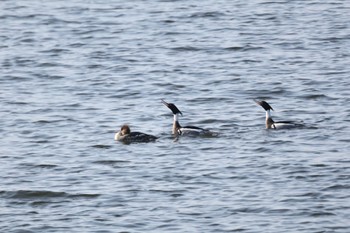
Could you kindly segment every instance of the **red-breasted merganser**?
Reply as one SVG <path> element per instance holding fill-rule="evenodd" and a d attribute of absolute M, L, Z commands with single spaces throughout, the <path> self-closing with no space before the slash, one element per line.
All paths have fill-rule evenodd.
<path fill-rule="evenodd" d="M 266 112 L 266 129 L 285 129 L 298 128 L 303 127 L 303 124 L 291 121 L 280 121 L 276 122 L 272 119 L 270 110 L 274 110 L 273 109 L 266 101 L 260 101 L 254 100 L 257 104 L 264 108 Z"/>
<path fill-rule="evenodd" d="M 176 136 L 184 135 L 191 136 L 199 136 L 210 137 L 217 136 L 218 134 L 209 130 L 198 127 L 192 126 L 188 126 L 182 127 L 178 121 L 179 115 L 183 115 L 181 111 L 172 103 L 168 103 L 163 100 L 161 100 L 163 104 L 169 108 L 172 112 L 174 116 L 172 131 L 172 134 Z"/>
<path fill-rule="evenodd" d="M 129 126 L 127 125 L 123 125 L 121 128 L 121 130 L 115 134 L 114 140 L 123 142 L 124 143 L 130 143 L 137 142 L 135 143 L 144 142 L 152 142 L 156 140 L 157 138 L 155 136 L 139 132 L 131 132 Z"/>

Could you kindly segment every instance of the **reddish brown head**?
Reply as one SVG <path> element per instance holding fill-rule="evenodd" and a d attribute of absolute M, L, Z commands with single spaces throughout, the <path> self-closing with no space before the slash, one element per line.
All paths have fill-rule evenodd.
<path fill-rule="evenodd" d="M 130 129 L 128 125 L 123 125 L 121 128 L 120 133 L 121 131 L 121 135 L 125 135 L 130 134 Z"/>

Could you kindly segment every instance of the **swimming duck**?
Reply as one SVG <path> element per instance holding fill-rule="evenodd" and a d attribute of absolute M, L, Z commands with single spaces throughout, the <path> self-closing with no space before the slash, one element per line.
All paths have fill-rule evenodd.
<path fill-rule="evenodd" d="M 152 142 L 156 140 L 157 138 L 155 136 L 139 132 L 132 132 L 130 131 L 130 127 L 127 125 L 123 125 L 120 130 L 120 131 L 115 134 L 114 140 L 123 142 L 124 143 L 143 142 Z"/>
<path fill-rule="evenodd" d="M 217 133 L 215 133 L 209 130 L 194 126 L 188 126 L 182 127 L 179 122 L 179 115 L 183 115 L 181 111 L 177 108 L 175 104 L 171 103 L 168 103 L 163 100 L 161 100 L 163 104 L 171 110 L 174 116 L 172 131 L 172 134 L 176 136 L 184 135 L 191 136 L 217 136 Z"/>
<path fill-rule="evenodd" d="M 266 101 L 260 101 L 254 100 L 256 103 L 257 104 L 264 108 L 264 109 L 266 112 L 266 120 L 265 125 L 266 123 L 266 129 L 285 129 L 298 128 L 303 127 L 303 124 L 291 121 L 280 121 L 276 122 L 272 119 L 270 110 L 274 110 L 273 109 Z"/>

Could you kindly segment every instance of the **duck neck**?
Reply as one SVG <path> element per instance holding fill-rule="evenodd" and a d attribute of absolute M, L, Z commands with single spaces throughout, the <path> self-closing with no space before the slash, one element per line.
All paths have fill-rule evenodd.
<path fill-rule="evenodd" d="M 174 117 L 172 130 L 172 134 L 177 134 L 179 128 L 181 127 L 178 120 L 178 114 L 174 114 Z"/>
<path fill-rule="evenodd" d="M 267 110 L 266 113 L 266 128 L 268 129 L 273 128 L 273 125 L 274 121 L 272 119 L 270 110 Z"/>

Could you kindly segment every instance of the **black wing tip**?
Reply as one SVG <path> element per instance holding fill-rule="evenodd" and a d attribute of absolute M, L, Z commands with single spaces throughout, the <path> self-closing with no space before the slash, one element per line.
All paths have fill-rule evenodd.
<path fill-rule="evenodd" d="M 265 101 L 264 100 L 260 101 L 259 101 L 255 99 L 254 98 L 254 102 L 265 109 L 265 111 L 271 110 L 275 110 L 269 105 L 271 104 L 269 104 Z"/>
<path fill-rule="evenodd" d="M 177 108 L 175 104 L 171 103 L 167 103 L 166 101 L 163 100 L 165 99 L 161 99 L 161 102 L 170 109 L 173 113 L 174 114 L 179 114 L 183 115 L 181 111 Z"/>

